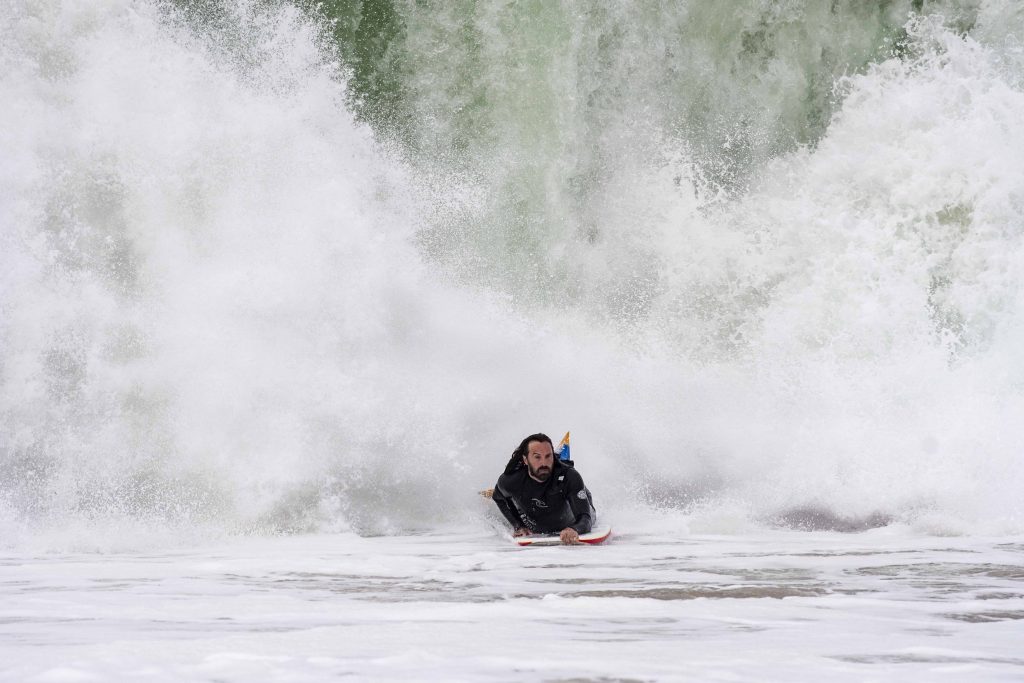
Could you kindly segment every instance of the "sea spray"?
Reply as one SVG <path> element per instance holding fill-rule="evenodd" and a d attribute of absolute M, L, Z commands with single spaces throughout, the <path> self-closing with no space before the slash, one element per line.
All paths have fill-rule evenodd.
<path fill-rule="evenodd" d="M 401 175 L 374 150 L 369 131 L 353 124 L 343 105 L 343 83 L 313 40 L 316 31 L 288 6 L 268 13 L 243 4 L 231 18 L 256 52 L 241 60 L 238 45 L 215 33 L 200 36 L 156 5 L 112 2 L 88 7 L 73 3 L 21 3 L 7 9 L 16 40 L 4 41 L 23 66 L 4 78 L 18 105 L 23 186 L 10 198 L 4 291 L 4 491 L 28 517 L 123 514 L 176 521 L 211 520 L 229 527 L 277 527 L 266 512 L 329 476 L 321 458 L 376 395 L 375 368 L 361 356 L 402 323 L 378 312 L 412 298 L 418 264 L 406 242 L 412 221 L 404 218 Z M 331 422 L 328 438 L 311 438 L 309 424 Z M 381 418 L 373 417 L 373 431 L 385 431 Z"/>
<path fill-rule="evenodd" d="M 147 2 L 68 3 L 24 0 L 2 9 L 3 17 L 2 236 L 0 287 L 0 487 L 5 528 L 106 530 L 122 528 L 270 532 L 352 528 L 367 535 L 479 522 L 475 490 L 490 484 L 523 433 L 574 430 L 574 455 L 603 513 L 640 525 L 691 524 L 704 531 L 728 531 L 765 523 L 850 528 L 900 520 L 932 533 L 1020 530 L 1021 270 L 1020 54 L 1005 26 L 1022 18 L 998 2 L 972 12 L 949 2 L 908 24 L 897 5 L 862 15 L 840 2 L 836 14 L 739 12 L 746 42 L 703 30 L 724 18 L 690 3 L 632 18 L 608 9 L 545 5 L 521 15 L 482 12 L 468 30 L 456 13 L 396 4 L 395 21 L 425 19 L 393 33 L 394 88 L 379 99 L 346 85 L 364 78 L 347 45 L 331 46 L 324 17 L 285 3 L 207 3 L 215 12 Z M 850 50 L 825 62 L 806 26 L 824 26 Z M 385 121 L 367 110 L 386 100 L 402 115 Z"/>

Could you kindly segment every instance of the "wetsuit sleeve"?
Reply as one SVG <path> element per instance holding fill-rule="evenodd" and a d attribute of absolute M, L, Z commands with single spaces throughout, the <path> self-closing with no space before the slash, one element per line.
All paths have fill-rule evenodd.
<path fill-rule="evenodd" d="M 591 530 L 593 522 L 592 517 L 592 510 L 582 477 L 574 470 L 570 470 L 571 474 L 567 476 L 567 486 L 566 491 L 568 502 L 574 516 L 574 521 L 570 526 L 581 534 L 587 533 Z"/>
<path fill-rule="evenodd" d="M 504 477 L 500 477 L 493 490 L 492 499 L 497 506 L 500 512 L 513 527 L 513 529 L 519 529 L 525 525 L 513 503 L 511 498 L 506 495 L 502 486 Z"/>

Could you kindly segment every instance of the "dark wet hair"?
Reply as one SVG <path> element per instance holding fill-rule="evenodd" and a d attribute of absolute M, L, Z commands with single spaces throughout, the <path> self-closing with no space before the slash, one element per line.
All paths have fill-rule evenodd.
<path fill-rule="evenodd" d="M 549 437 L 542 433 L 537 433 L 526 437 L 513 452 L 511 457 L 505 469 L 505 474 L 510 474 L 524 467 L 523 456 L 527 455 L 528 451 L 528 447 L 531 442 L 543 442 L 549 444 L 553 448 L 553 443 Z"/>

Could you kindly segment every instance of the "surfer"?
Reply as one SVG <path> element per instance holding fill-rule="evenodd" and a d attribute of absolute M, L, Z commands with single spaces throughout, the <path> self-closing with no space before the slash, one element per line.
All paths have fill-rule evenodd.
<path fill-rule="evenodd" d="M 577 544 L 581 535 L 591 530 L 595 514 L 589 491 L 570 460 L 563 461 L 555 457 L 551 439 L 543 433 L 527 436 L 513 453 L 493 491 L 492 498 L 505 518 L 511 523 L 516 537 L 537 533 L 558 533 L 563 544 Z"/>

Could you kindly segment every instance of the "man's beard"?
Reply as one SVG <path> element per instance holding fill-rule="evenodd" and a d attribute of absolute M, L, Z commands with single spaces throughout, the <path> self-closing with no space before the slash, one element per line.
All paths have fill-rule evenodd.
<path fill-rule="evenodd" d="M 528 464 L 529 473 L 534 478 L 540 481 L 546 481 L 551 475 L 552 468 L 548 466 L 541 466 L 536 470 Z M 546 470 L 542 472 L 541 470 Z"/>

